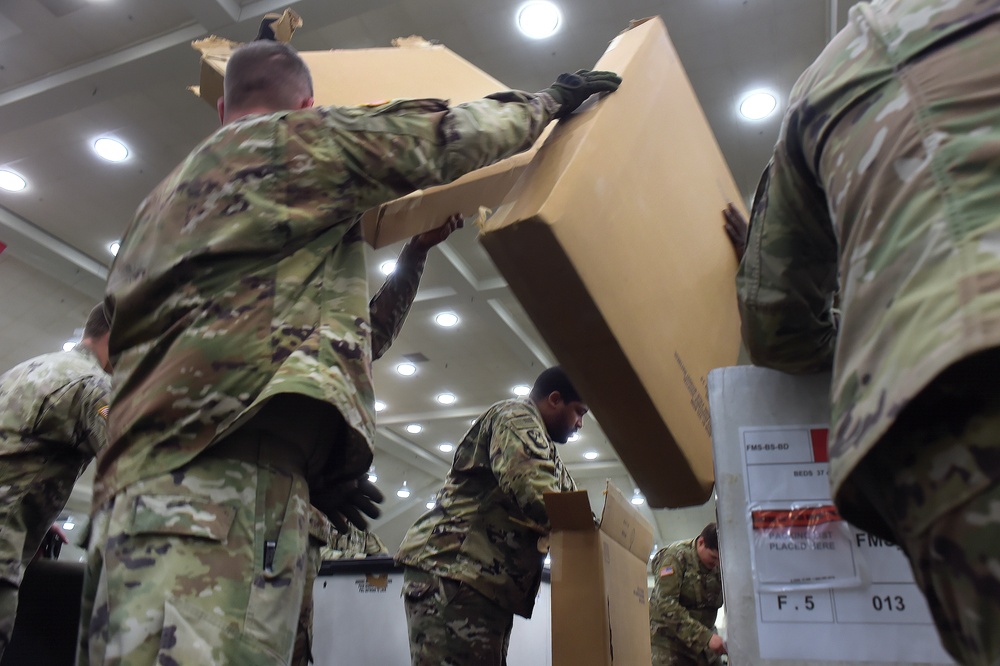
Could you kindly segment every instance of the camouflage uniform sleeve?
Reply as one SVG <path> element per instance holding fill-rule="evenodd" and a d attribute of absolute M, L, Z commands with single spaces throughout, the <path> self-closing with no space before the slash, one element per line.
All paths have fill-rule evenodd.
<path fill-rule="evenodd" d="M 415 297 L 428 254 L 407 244 L 396 261 L 396 268 L 370 302 L 370 312 L 372 331 L 372 348 L 373 360 L 378 359 L 388 350 L 401 328 Z"/>
<path fill-rule="evenodd" d="M 364 554 L 368 556 L 385 555 L 389 554 L 387 547 L 375 533 L 371 532 L 367 532 L 366 534 Z"/>
<path fill-rule="evenodd" d="M 794 111 L 785 119 L 773 157 L 758 186 L 752 210 L 747 248 L 737 275 L 738 300 L 742 321 L 742 337 L 754 364 L 792 373 L 818 372 L 831 366 L 837 331 L 832 307 L 837 285 L 837 244 L 825 197 L 799 141 L 799 114 Z"/>
<path fill-rule="evenodd" d="M 315 163 L 327 167 L 334 178 L 330 188 L 344 189 L 342 169 L 350 173 L 352 204 L 358 210 L 363 210 L 418 189 L 448 183 L 467 173 L 529 149 L 560 107 L 549 95 L 508 92 L 493 97 L 448 107 L 443 100 L 400 100 L 369 109 L 322 108 L 318 111 L 326 117 L 326 125 L 297 131 Z"/>
<path fill-rule="evenodd" d="M 109 376 L 99 377 L 95 376 L 83 381 L 81 388 L 82 405 L 81 424 L 83 431 L 83 443 L 80 445 L 95 457 L 107 445 L 107 428 L 110 394 L 110 380 Z"/>
<path fill-rule="evenodd" d="M 498 425 L 490 441 L 490 461 L 492 470 L 497 479 L 500 489 L 514 499 L 531 523 L 530 527 L 542 534 L 548 534 L 550 527 L 543 499 L 543 492 L 562 492 L 562 488 L 548 438 L 537 426 L 533 419 L 516 417 Z"/>
<path fill-rule="evenodd" d="M 685 573 L 684 563 L 672 553 L 667 553 L 656 565 L 653 575 L 655 579 L 654 587 L 650 597 L 650 618 L 656 626 L 655 632 L 662 636 L 681 642 L 697 654 L 706 648 L 713 635 L 713 631 L 694 618 L 691 614 L 680 602 L 680 592 Z M 659 571 L 665 567 L 672 567 L 672 573 L 668 575 L 659 575 Z"/>

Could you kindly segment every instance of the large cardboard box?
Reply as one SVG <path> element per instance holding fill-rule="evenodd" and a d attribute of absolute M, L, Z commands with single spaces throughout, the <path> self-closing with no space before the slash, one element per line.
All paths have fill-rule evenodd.
<path fill-rule="evenodd" d="M 550 538 L 552 634 L 553 666 L 648 666 L 651 662 L 647 575 L 647 559 L 654 543 L 652 527 L 616 487 L 608 482 L 603 513 L 599 525 L 595 523 L 586 492 L 546 493 L 544 499 L 552 529 Z"/>
<path fill-rule="evenodd" d="M 432 44 L 416 36 L 397 40 L 394 47 L 300 52 L 312 74 L 316 104 L 348 106 L 376 103 L 402 98 L 442 98 L 454 104 L 474 100 L 509 88 L 442 45 Z M 447 185 L 421 190 L 368 211 L 363 218 L 366 240 L 376 249 L 439 226 L 449 215 L 458 212 L 468 216 L 476 214 L 481 206 L 493 208 L 498 205 L 534 154 L 532 150 L 469 174 Z M 232 52 L 240 44 L 212 36 L 192 44 L 201 54 L 200 82 L 191 89 L 214 109 L 223 89 L 225 69 Z"/>
<path fill-rule="evenodd" d="M 623 82 L 618 91 L 556 126 L 495 214 L 484 225 L 481 240 L 518 299 L 587 402 L 616 451 L 653 507 L 700 505 L 710 496 L 713 474 L 706 380 L 710 369 L 736 364 L 740 340 L 734 281 L 737 262 L 723 228 L 722 210 L 730 201 L 742 206 L 739 192 L 659 17 L 640 23 L 614 40 L 595 68 L 620 72 Z"/>

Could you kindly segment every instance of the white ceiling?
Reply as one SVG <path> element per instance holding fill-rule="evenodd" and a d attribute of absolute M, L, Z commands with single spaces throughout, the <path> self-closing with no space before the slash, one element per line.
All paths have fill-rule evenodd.
<path fill-rule="evenodd" d="M 561 72 L 591 66 L 629 19 L 661 14 L 738 184 L 749 198 L 776 138 L 781 108 L 794 81 L 825 45 L 835 24 L 842 26 L 850 0 L 557 0 L 564 14 L 561 30 L 548 40 L 531 41 L 517 33 L 513 18 L 521 0 L 367 0 L 363 3 L 322 0 L 173 0 L 4 0 L 0 7 L 0 167 L 22 174 L 29 186 L 18 194 L 0 190 L 0 240 L 9 246 L 0 258 L 0 371 L 34 355 L 57 349 L 79 329 L 90 307 L 99 299 L 111 257 L 107 245 L 119 236 L 139 202 L 176 163 L 218 124 L 212 109 L 184 89 L 197 81 L 198 58 L 189 41 L 213 33 L 241 41 L 252 38 L 263 13 L 291 6 L 305 19 L 292 44 L 302 50 L 386 46 L 393 37 L 417 34 L 442 43 L 511 87 L 537 91 Z M 465 229 L 432 255 L 406 328 L 375 370 L 377 393 L 389 406 L 380 416 L 376 460 L 379 484 L 389 495 L 376 530 L 392 548 L 441 484 L 451 459 L 436 445 L 459 440 L 471 419 L 519 384 L 528 384 L 553 358 L 469 229 Z M 562 455 L 597 509 L 606 477 L 629 493 L 633 485 L 593 418 L 588 418 L 580 440 L 562 447 Z M 696 534 L 715 515 L 712 504 L 692 509 L 649 511 L 659 544 Z M 771 89 L 779 97 L 779 113 L 758 123 L 741 120 L 736 108 L 743 92 L 759 88 Z M 102 161 L 90 148 L 98 136 L 114 136 L 129 145 L 130 157 L 119 165 Z M 428 357 L 413 377 L 400 377 L 393 369 L 403 356 L 416 353 Z M 396 253 L 399 246 L 371 253 L 370 274 L 373 290 L 382 280 L 377 264 Z M 437 328 L 431 317 L 441 310 L 454 310 L 463 320 L 454 330 Z M 85 513 L 90 492 L 87 472 L 70 506 L 77 515 Z M 459 397 L 450 408 L 436 404 L 433 396 L 447 389 Z M 393 493 L 404 482 L 414 493 L 404 502 Z M 419 422 L 425 431 L 413 436 L 404 428 Z M 584 451 L 598 451 L 597 461 L 585 461 Z"/>

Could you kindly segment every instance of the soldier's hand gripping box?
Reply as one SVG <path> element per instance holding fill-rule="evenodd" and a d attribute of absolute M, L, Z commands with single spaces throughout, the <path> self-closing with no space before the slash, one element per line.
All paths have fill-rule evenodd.
<path fill-rule="evenodd" d="M 706 382 L 709 370 L 736 364 L 740 341 L 734 279 L 737 263 L 724 231 L 721 210 L 731 201 L 741 206 L 741 197 L 661 21 L 657 17 L 637 25 L 614 40 L 595 68 L 619 72 L 624 80 L 618 91 L 557 124 L 494 215 L 485 222 L 481 241 L 550 348 L 591 407 L 605 434 L 653 507 L 703 504 L 711 493 L 713 474 Z"/>
<path fill-rule="evenodd" d="M 313 75 L 315 104 L 349 106 L 370 104 L 405 98 L 437 98 L 449 100 L 453 104 L 479 99 L 508 87 L 443 46 L 415 37 L 394 40 L 394 47 L 299 52 Z M 421 190 L 367 211 L 363 217 L 366 242 L 379 248 L 439 226 L 450 215 L 456 212 L 469 216 L 476 214 L 481 206 L 496 207 L 534 154 L 533 149 L 467 175 L 447 185 Z M 201 53 L 200 84 L 191 89 L 215 109 L 218 98 L 222 96 L 226 64 L 238 43 L 216 37 L 193 42 L 193 47 Z"/>
<path fill-rule="evenodd" d="M 551 570 L 552 666 L 648 666 L 651 661 L 647 583 L 647 558 L 653 546 L 653 528 L 616 487 L 608 483 L 605 495 L 605 504 L 599 525 L 595 523 L 586 491 L 566 493 L 546 493 L 544 498 L 552 529 L 550 539 Z"/>

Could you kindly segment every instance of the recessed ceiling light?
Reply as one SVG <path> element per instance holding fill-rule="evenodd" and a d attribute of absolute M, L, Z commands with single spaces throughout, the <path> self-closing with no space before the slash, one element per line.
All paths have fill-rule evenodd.
<path fill-rule="evenodd" d="M 446 327 L 453 327 L 459 323 L 459 317 L 453 312 L 441 312 L 436 315 L 434 319 L 439 326 Z"/>
<path fill-rule="evenodd" d="M 401 363 L 396 366 L 396 370 L 400 375 L 407 376 L 412 376 L 416 371 L 416 365 L 409 363 Z"/>
<path fill-rule="evenodd" d="M 455 403 L 457 399 L 455 395 L 450 393 L 445 392 L 437 395 L 436 398 L 437 402 L 443 405 L 450 405 Z"/>
<path fill-rule="evenodd" d="M 438 447 L 441 452 L 446 453 L 451 453 L 454 449 L 454 445 L 450 443 L 441 443 Z"/>
<path fill-rule="evenodd" d="M 371 467 L 368 473 L 368 482 L 374 483 L 378 481 L 378 477 L 374 468 L 375 467 Z"/>
<path fill-rule="evenodd" d="M 634 489 L 634 494 L 630 501 L 633 505 L 639 506 L 645 504 L 645 499 L 638 489 Z"/>
<path fill-rule="evenodd" d="M 113 256 L 117 256 L 121 246 L 119 241 L 115 241 L 110 243 L 108 247 L 109 250 Z"/>
<path fill-rule="evenodd" d="M 407 433 L 408 432 L 411 434 L 417 434 L 422 432 L 423 428 L 420 424 L 410 424 L 406 426 Z"/>
<path fill-rule="evenodd" d="M 527 396 L 530 392 L 530 387 L 526 385 L 517 385 L 511 389 L 513 393 L 517 396 Z"/>
<path fill-rule="evenodd" d="M 374 408 L 376 412 L 380 412 L 386 409 L 386 405 L 387 404 L 382 401 L 378 400 L 376 400 L 374 404 Z"/>
<path fill-rule="evenodd" d="M 75 528 L 75 524 L 73 522 L 67 521 L 68 522 L 64 522 L 62 526 L 64 530 L 68 530 L 66 531 L 72 530 Z"/>
<path fill-rule="evenodd" d="M 775 110 L 777 103 L 775 96 L 770 93 L 763 91 L 758 91 L 746 95 L 740 103 L 739 110 L 744 117 L 751 120 L 759 120 L 768 116 Z"/>
<path fill-rule="evenodd" d="M 542 39 L 553 35 L 558 29 L 561 22 L 561 14 L 557 6 L 551 2 L 541 0 L 529 2 L 521 6 L 517 14 L 517 26 L 524 35 L 533 39 Z"/>
<path fill-rule="evenodd" d="M 432 510 L 434 509 L 436 505 L 436 501 L 432 499 L 428 501 L 425 505 L 426 509 L 428 510 Z"/>
<path fill-rule="evenodd" d="M 589 451 L 584 453 L 584 458 L 588 460 L 595 460 L 599 457 L 599 453 L 595 451 Z"/>
<path fill-rule="evenodd" d="M 114 139 L 105 137 L 96 140 L 94 144 L 94 149 L 100 157 L 113 162 L 119 162 L 125 160 L 129 154 L 127 147 L 122 143 Z"/>
<path fill-rule="evenodd" d="M 0 188 L 13 192 L 22 191 L 26 186 L 26 182 L 22 177 L 15 173 L 8 170 L 0 170 Z"/>
<path fill-rule="evenodd" d="M 67 352 L 71 350 L 76 346 L 77 342 L 73 341 L 66 341 L 62 346 L 63 351 L 67 351 Z"/>
<path fill-rule="evenodd" d="M 405 499 L 409 497 L 411 493 L 407 486 L 406 482 L 404 480 L 402 487 L 397 490 L 396 493 L 397 496 L 402 499 Z"/>
<path fill-rule="evenodd" d="M 579 441 L 580 437 L 579 433 L 575 432 L 571 435 L 570 435 L 567 441 L 570 442 L 574 442 Z"/>
<path fill-rule="evenodd" d="M 396 261 L 392 260 L 388 260 L 380 263 L 379 270 L 385 275 L 389 275 L 393 273 L 395 269 L 396 265 Z"/>

